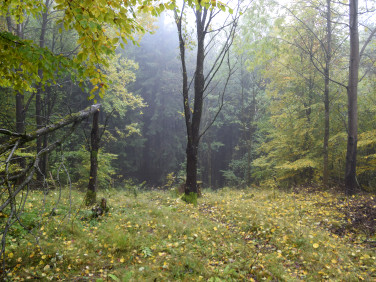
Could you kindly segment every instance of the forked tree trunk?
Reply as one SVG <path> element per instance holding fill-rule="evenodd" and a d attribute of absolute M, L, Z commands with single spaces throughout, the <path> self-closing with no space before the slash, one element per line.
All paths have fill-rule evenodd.
<path fill-rule="evenodd" d="M 198 149 L 200 136 L 200 126 L 202 114 L 204 87 L 205 87 L 204 68 L 205 53 L 204 48 L 205 35 L 204 28 L 207 10 L 203 9 L 205 11 L 196 10 L 196 21 L 197 43 L 197 49 L 196 66 L 194 78 L 194 110 L 192 114 L 191 131 L 188 137 L 186 152 L 187 154 L 187 162 L 186 173 L 187 173 L 185 194 L 188 195 L 192 193 L 198 194 L 197 177 Z"/>
<path fill-rule="evenodd" d="M 184 200 L 188 202 L 195 203 L 198 195 L 197 172 L 198 148 L 201 136 L 205 133 L 212 123 L 200 134 L 200 126 L 202 114 L 204 95 L 205 90 L 208 86 L 224 60 L 225 56 L 228 52 L 233 41 L 233 37 L 238 18 L 237 16 L 231 25 L 225 25 L 220 29 L 224 29 L 227 26 L 231 26 L 230 34 L 225 44 L 228 48 L 224 47 L 205 79 L 204 73 L 205 51 L 205 37 L 209 30 L 213 19 L 218 13 L 201 5 L 201 0 L 195 3 L 196 34 L 197 38 L 196 55 L 196 67 L 194 75 L 194 102 L 193 109 L 190 108 L 188 77 L 185 58 L 185 50 L 186 46 L 184 30 L 182 26 L 182 19 L 184 15 L 184 10 L 186 5 L 193 5 L 184 1 L 180 14 L 175 9 L 175 18 L 178 31 L 179 41 L 180 57 L 182 66 L 183 86 L 183 98 L 184 114 L 187 132 L 187 141 L 186 152 L 187 162 L 186 171 L 185 194 Z M 230 71 L 228 78 L 232 75 Z"/>
<path fill-rule="evenodd" d="M 350 35 L 350 53 L 349 76 L 347 91 L 348 101 L 348 129 L 347 152 L 346 157 L 345 180 L 346 193 L 350 195 L 354 194 L 357 188 L 356 173 L 357 143 L 357 131 L 358 127 L 357 120 L 358 115 L 357 110 L 357 97 L 358 75 L 360 58 L 359 53 L 359 43 L 358 20 L 358 0 L 350 0 L 350 15 L 349 19 Z"/>

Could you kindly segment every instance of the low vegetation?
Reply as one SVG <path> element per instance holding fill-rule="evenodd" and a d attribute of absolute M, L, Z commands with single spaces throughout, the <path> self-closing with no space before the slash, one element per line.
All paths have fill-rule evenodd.
<path fill-rule="evenodd" d="M 186 204 L 176 194 L 175 190 L 141 192 L 112 190 L 98 193 L 100 197 L 107 198 L 108 211 L 99 216 L 94 209 L 87 209 L 84 205 L 84 193 L 66 190 L 62 192 L 61 199 L 58 204 L 59 191 L 51 191 L 47 196 L 40 192 L 31 192 L 19 225 L 14 225 L 7 238 L 7 248 L 5 256 L 7 279 L 14 281 L 35 279 L 54 280 L 127 281 L 217 281 L 242 280 L 259 281 L 266 280 L 295 281 L 304 280 L 311 281 L 332 280 L 343 281 L 372 280 L 376 278 L 375 235 L 375 221 L 376 199 L 369 195 L 345 196 L 328 192 L 314 192 L 301 189 L 289 192 L 256 189 L 236 190 L 227 188 L 217 191 L 204 191 L 196 206 Z M 0 215 L 0 221 L 6 221 L 7 214 Z"/>

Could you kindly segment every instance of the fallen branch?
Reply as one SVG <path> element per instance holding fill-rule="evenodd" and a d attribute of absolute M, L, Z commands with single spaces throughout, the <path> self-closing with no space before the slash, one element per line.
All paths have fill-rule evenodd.
<path fill-rule="evenodd" d="M 4 255 L 6 244 L 6 236 L 11 227 L 15 222 L 19 221 L 19 217 L 22 212 L 24 204 L 17 208 L 16 202 L 18 194 L 25 189 L 33 178 L 35 172 L 38 168 L 41 157 L 45 154 L 54 150 L 64 142 L 74 131 L 81 122 L 99 109 L 101 105 L 100 104 L 96 104 L 76 113 L 71 114 L 60 120 L 52 124 L 39 129 L 28 134 L 15 133 L 5 129 L 0 129 L 0 134 L 10 136 L 10 139 L 0 146 L 0 154 L 6 158 L 5 165 L 4 176 L 0 181 L 0 187 L 4 189 L 2 196 L 7 193 L 8 194 L 4 202 L 0 203 L 0 212 L 3 212 L 5 209 L 10 207 L 10 213 L 5 223 L 5 226 L 0 226 L 1 243 L 0 254 L 0 258 L 3 262 L 3 269 L 2 274 L 5 275 L 5 264 Z M 14 159 L 15 151 L 24 144 L 34 140 L 41 136 L 45 135 L 67 126 L 72 125 L 69 129 L 62 137 L 51 144 L 32 157 L 28 165 L 19 173 L 15 175 L 10 175 L 9 169 L 10 163 Z M 25 203 L 27 195 L 20 201 Z M 23 180 L 18 185 L 19 180 Z"/>
<path fill-rule="evenodd" d="M 95 104 L 83 110 L 73 114 L 71 114 L 60 120 L 59 121 L 39 129 L 28 134 L 21 134 L 17 133 L 4 129 L 0 129 L 0 134 L 8 135 L 14 137 L 0 146 L 0 154 L 4 153 L 11 148 L 19 141 L 21 145 L 31 141 L 45 135 L 55 131 L 68 125 L 76 122 L 79 123 L 83 120 L 87 118 L 92 114 L 98 110 L 102 106 L 99 104 Z"/>

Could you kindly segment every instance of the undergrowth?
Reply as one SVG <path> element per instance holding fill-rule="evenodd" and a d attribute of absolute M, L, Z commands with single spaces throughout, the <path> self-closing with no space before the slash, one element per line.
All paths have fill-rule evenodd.
<path fill-rule="evenodd" d="M 324 192 L 306 193 L 292 193 L 264 190 L 239 190 L 223 189 L 217 192 L 203 193 L 196 206 L 184 202 L 167 191 L 141 192 L 136 198 L 130 193 L 112 190 L 105 193 L 98 192 L 98 198 L 106 197 L 109 211 L 100 217 L 91 217 L 91 210 L 84 206 L 84 193 L 72 191 L 72 210 L 69 209 L 68 191 L 63 191 L 61 202 L 56 206 L 57 193 L 51 192 L 46 197 L 41 192 L 33 192 L 29 197 L 21 221 L 24 226 L 14 225 L 7 238 L 7 249 L 5 254 L 6 280 L 66 280 L 87 279 L 93 281 L 182 281 L 276 280 L 285 281 L 313 281 L 330 280 L 343 281 L 372 280 L 376 279 L 374 232 L 364 230 L 365 226 L 357 224 L 354 216 L 358 214 L 351 204 L 374 199 L 369 196 L 360 196 L 348 198 Z M 1 225 L 6 219 L 6 213 L 0 215 Z"/>

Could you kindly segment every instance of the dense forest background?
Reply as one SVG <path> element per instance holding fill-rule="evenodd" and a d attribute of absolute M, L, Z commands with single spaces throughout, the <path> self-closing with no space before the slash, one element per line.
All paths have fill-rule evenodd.
<path fill-rule="evenodd" d="M 376 187 L 376 0 L 340 2 L 329 0 L 278 1 L 270 0 L 230 0 L 225 3 L 215 0 L 182 1 L 166 0 L 9 0 L 0 2 L 0 252 L 0 280 L 67 280 L 162 281 L 303 280 L 319 281 L 329 279 L 344 281 L 372 280 L 375 276 Z"/>
<path fill-rule="evenodd" d="M 347 119 L 347 98 L 346 90 L 348 70 L 349 44 L 348 35 L 341 21 L 345 21 L 347 14 L 341 5 L 331 4 L 331 20 L 325 11 L 327 6 L 309 2 L 301 7 L 299 3 L 286 7 L 269 5 L 267 10 L 255 3 L 244 17 L 231 53 L 231 60 L 236 69 L 225 95 L 223 107 L 214 124 L 203 138 L 199 154 L 199 175 L 205 187 L 218 188 L 227 185 L 241 186 L 266 184 L 279 185 L 283 187 L 311 183 L 322 184 L 324 180 L 324 158 L 326 157 L 327 184 L 340 186 L 343 182 L 346 159 Z M 179 65 L 175 62 L 178 54 L 175 30 L 160 20 L 155 34 L 145 36 L 140 43 L 141 48 L 136 48 L 132 51 L 125 50 L 125 54 L 139 64 L 135 82 L 129 86 L 129 90 L 140 95 L 148 105 L 140 117 L 134 117 L 139 124 L 142 132 L 139 136 L 130 136 L 125 150 L 128 154 L 125 163 L 131 167 L 125 174 L 141 182 L 145 180 L 152 186 L 164 185 L 168 173 L 184 176 L 184 127 L 179 90 Z M 374 176 L 374 110 L 373 104 L 375 67 L 374 38 L 374 22 L 370 13 L 361 22 L 366 27 L 360 30 L 361 46 L 365 46 L 360 67 L 360 82 L 358 92 L 359 104 L 358 183 L 365 189 L 372 189 Z M 203 123 L 208 122 L 216 108 L 219 94 L 214 91 L 206 96 Z M 330 50 L 327 51 L 328 21 L 336 22 L 330 26 Z M 219 73 L 217 79 L 222 81 L 225 75 Z M 331 79 L 325 82 L 325 70 Z M 329 117 L 326 126 L 326 113 Z"/>
<path fill-rule="evenodd" d="M 214 84 L 219 85 L 226 79 L 226 65 L 232 65 L 234 69 L 223 97 L 220 87 L 213 87 L 205 95 L 202 117 L 202 127 L 212 122 L 217 110 L 221 109 L 213 124 L 202 138 L 199 148 L 198 175 L 204 187 L 217 188 L 225 186 L 274 185 L 282 187 L 304 184 L 342 185 L 344 178 L 348 127 L 347 86 L 350 45 L 347 24 L 349 13 L 346 6 L 338 3 L 306 1 L 284 5 L 272 2 L 253 2 L 242 17 L 227 59 L 214 78 Z M 99 187 L 121 187 L 125 182 L 144 183 L 146 187 L 163 187 L 172 177 L 178 182 L 184 181 L 186 131 L 184 121 L 181 88 L 182 81 L 178 38 L 172 12 L 164 13 L 156 20 L 145 14 L 140 18 L 152 33 L 136 35 L 137 46 L 131 43 L 117 47 L 116 55 L 104 70 L 112 82 L 106 94 L 97 101 L 104 104 L 100 114 L 100 123 L 103 131 L 99 156 Z M 92 104 L 86 88 L 63 72 L 53 83 L 37 87 L 35 92 L 18 92 L 6 87 L 2 87 L 0 128 L 16 131 L 19 124 L 26 131 L 45 126 L 70 113 L 78 111 Z M 357 180 L 361 189 L 372 190 L 375 186 L 375 85 L 375 28 L 373 4 L 368 1 L 366 6 L 360 8 L 360 34 L 361 60 L 359 72 L 358 105 L 359 122 Z M 77 36 L 74 31 L 62 29 L 57 16 L 53 12 L 54 2 L 46 1 L 47 10 L 39 16 L 29 17 L 27 21 L 9 27 L 22 38 L 34 40 L 42 47 L 46 46 L 55 53 L 75 56 L 80 49 L 75 42 Z M 64 144 L 61 151 L 49 154 L 42 163 L 40 173 L 46 178 L 57 173 L 61 166 L 58 160 L 63 158 L 72 182 L 83 188 L 89 172 L 90 130 L 92 121 L 86 120 Z M 196 45 L 191 25 L 186 25 L 188 73 L 194 73 Z M 45 138 L 24 149 L 26 153 L 46 147 L 53 135 Z M 222 36 L 211 49 L 206 61 L 214 60 L 216 53 L 221 51 Z M 16 110 L 21 99 L 22 114 Z M 2 28 L 7 27 L 7 20 L 2 18 Z"/>
<path fill-rule="evenodd" d="M 199 177 L 204 187 L 217 188 L 227 185 L 244 186 L 265 184 L 285 187 L 309 183 L 339 185 L 343 183 L 346 159 L 347 117 L 346 81 L 348 76 L 349 36 L 346 27 L 348 12 L 343 5 L 335 3 L 297 2 L 284 6 L 274 3 L 267 3 L 268 9 L 261 3 L 253 3 L 242 19 L 228 58 L 235 67 L 224 97 L 216 87 L 205 95 L 202 125 L 210 123 L 219 106 L 223 106 L 213 124 L 203 137 L 199 149 Z M 125 182 L 145 183 L 148 187 L 161 187 L 167 183 L 166 176 L 184 179 L 185 145 L 186 141 L 181 91 L 181 67 L 179 63 L 178 37 L 172 14 L 164 13 L 157 21 L 145 15 L 143 19 L 153 33 L 137 38 L 139 46 L 128 44 L 123 48 L 119 48 L 106 71 L 115 82 L 103 99 L 99 101 L 104 107 L 100 115 L 100 123 L 105 132 L 102 139 L 99 157 L 99 183 L 102 188 L 121 186 Z M 358 97 L 359 113 L 358 168 L 357 181 L 363 189 L 372 190 L 375 185 L 375 76 L 375 26 L 372 8 L 366 6 L 361 15 L 360 46 L 364 46 L 360 64 Z M 33 92 L 22 92 L 24 128 L 28 130 L 44 126 L 71 112 L 76 112 L 92 104 L 84 89 L 65 75 L 57 77 L 57 83 Z M 59 167 L 57 160 L 63 154 L 72 182 L 84 187 L 88 170 L 90 121 L 86 121 L 63 146 L 62 152 L 49 154 L 42 169 L 42 175 L 56 174 Z M 21 24 L 22 37 L 33 39 L 57 53 L 74 55 L 77 50 L 74 32 L 61 30 L 51 11 Z M 13 90 L 2 87 L 1 128 L 15 130 L 17 97 Z M 189 43 L 188 70 L 193 73 L 195 44 L 193 37 Z M 226 67 L 224 64 L 214 78 L 217 84 L 226 79 Z M 34 146 L 41 148 L 49 142 L 49 136 L 25 150 L 32 152 Z M 219 40 L 212 52 L 219 52 L 221 44 Z M 192 37 L 191 26 L 187 26 L 187 34 Z M 330 19 L 325 9 L 330 9 Z M 47 1 L 50 8 L 53 2 Z"/>

